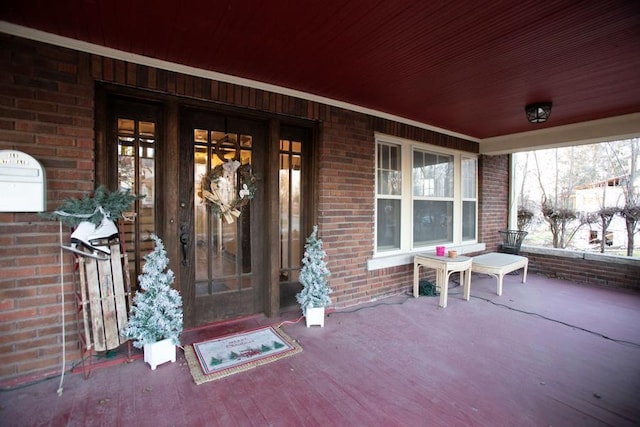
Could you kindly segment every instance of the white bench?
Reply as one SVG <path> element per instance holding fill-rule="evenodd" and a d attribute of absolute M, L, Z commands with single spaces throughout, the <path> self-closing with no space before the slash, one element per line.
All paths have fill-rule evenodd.
<path fill-rule="evenodd" d="M 524 267 L 522 283 L 526 282 L 527 271 L 528 267 L 528 258 L 522 256 L 516 255 L 492 252 L 476 256 L 472 258 L 472 272 L 486 274 L 497 278 L 497 295 L 502 295 L 503 276 Z"/>

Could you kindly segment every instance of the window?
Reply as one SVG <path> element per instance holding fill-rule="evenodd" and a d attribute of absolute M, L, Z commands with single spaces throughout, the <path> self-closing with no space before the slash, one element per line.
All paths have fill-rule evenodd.
<path fill-rule="evenodd" d="M 462 240 L 476 240 L 477 202 L 477 159 L 463 157 L 462 162 L 462 204 L 463 208 L 462 219 Z"/>
<path fill-rule="evenodd" d="M 413 204 L 413 247 L 423 247 L 439 243 L 449 242 L 453 241 L 454 173 L 454 160 L 453 156 L 418 150 L 414 147 L 413 151 L 412 182 Z"/>
<path fill-rule="evenodd" d="M 141 120 L 132 116 L 117 116 L 116 121 L 117 163 L 117 178 L 118 188 L 122 190 L 129 190 L 132 194 L 144 196 L 141 200 L 136 200 L 131 209 L 136 213 L 134 222 L 122 222 L 128 256 L 131 278 L 137 278 L 142 271 L 143 257 L 153 246 L 150 236 L 156 229 L 155 199 L 156 189 L 156 164 L 157 124 L 151 121 Z M 133 280 L 133 287 L 136 287 L 137 281 Z"/>
<path fill-rule="evenodd" d="M 194 191 L 194 229 L 196 238 L 194 263 L 196 296 L 212 295 L 232 291 L 245 290 L 251 288 L 251 281 L 243 277 L 252 273 L 251 253 L 252 249 L 249 226 L 251 215 L 251 205 L 241 206 L 237 212 L 242 212 L 238 220 L 223 220 L 222 215 L 216 214 L 208 205 L 203 203 L 198 191 Z M 236 159 L 243 165 L 252 165 L 254 140 L 252 134 L 234 133 L 211 124 L 210 128 L 194 127 L 193 132 L 194 156 L 194 181 L 196 188 L 200 188 L 202 178 L 216 168 L 222 171 L 224 162 Z M 240 182 L 239 171 L 229 173 L 228 177 L 219 177 L 217 196 L 222 203 L 230 203 L 236 196 Z"/>
<path fill-rule="evenodd" d="M 380 250 L 387 250 L 400 249 L 400 237 L 402 180 L 400 156 L 401 147 L 397 145 L 381 143 L 378 146 L 377 160 L 378 164 L 377 171 L 377 219 L 377 245 Z"/>
<path fill-rule="evenodd" d="M 294 307 L 297 303 L 295 297 L 302 288 L 299 282 L 299 278 L 305 243 L 305 231 L 308 227 L 306 215 L 310 199 L 307 185 L 309 165 L 309 151 L 312 135 L 309 129 L 298 127 L 282 126 L 281 131 L 281 136 L 279 144 L 279 213 L 280 247 L 279 255 L 280 263 L 280 307 Z"/>
<path fill-rule="evenodd" d="M 384 135 L 376 135 L 376 255 L 387 255 L 432 249 L 436 244 L 461 244 L 465 242 L 475 242 L 477 234 L 477 159 L 465 153 Z"/>

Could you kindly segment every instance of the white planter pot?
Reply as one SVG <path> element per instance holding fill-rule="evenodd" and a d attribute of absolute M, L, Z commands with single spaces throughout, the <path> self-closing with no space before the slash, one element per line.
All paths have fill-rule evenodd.
<path fill-rule="evenodd" d="M 144 361 L 150 365 L 152 370 L 156 369 L 157 365 L 167 362 L 175 362 L 176 358 L 176 347 L 170 338 L 150 344 L 144 344 Z"/>
<path fill-rule="evenodd" d="M 319 308 L 306 308 L 305 313 L 306 322 L 306 326 L 309 327 L 313 325 L 318 325 L 324 328 L 325 310 L 324 306 Z"/>

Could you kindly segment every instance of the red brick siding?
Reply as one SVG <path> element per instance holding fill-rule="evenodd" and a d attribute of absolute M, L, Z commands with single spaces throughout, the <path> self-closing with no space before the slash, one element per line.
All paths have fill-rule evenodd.
<path fill-rule="evenodd" d="M 640 290 L 640 265 L 621 264 L 612 262 L 605 258 L 601 261 L 597 259 L 597 255 L 591 256 L 587 259 L 582 258 L 557 256 L 552 254 L 543 254 L 527 252 L 524 249 L 521 253 L 529 258 L 529 271 L 533 274 L 537 274 L 571 281 L 579 283 L 608 287 L 625 288 Z"/>
<path fill-rule="evenodd" d="M 368 116 L 335 108 L 331 110 L 331 121 L 323 127 L 323 141 L 320 147 L 319 158 L 319 226 L 327 255 L 328 266 L 332 273 L 331 284 L 334 291 L 333 300 L 338 305 L 345 305 L 351 301 L 365 299 L 370 290 L 365 260 L 372 255 L 374 210 L 373 198 L 374 184 L 374 152 L 372 148 L 373 134 Z"/>
<path fill-rule="evenodd" d="M 479 185 L 479 202 L 478 206 L 479 210 L 478 219 L 479 241 L 485 243 L 487 251 L 496 251 L 501 240 L 498 231 L 507 228 L 508 224 L 509 192 L 509 155 L 491 156 L 483 156 L 479 157 L 479 169 L 478 173 Z"/>
<path fill-rule="evenodd" d="M 90 79 L 80 79 L 80 75 L 89 71 L 81 68 L 87 55 L 69 50 L 1 35 L 0 43 L 0 149 L 11 149 L 23 151 L 38 159 L 46 171 L 48 209 L 56 208 L 60 199 L 79 196 L 94 188 L 93 158 L 94 84 Z M 35 213 L 0 213 L 0 321 L 0 378 L 23 375 L 38 371 L 54 369 L 61 364 L 62 297 L 60 279 L 59 227 L 56 222 L 45 220 Z M 66 347 L 71 361 L 79 358 L 76 325 L 72 296 L 73 284 L 69 258 L 63 260 L 64 276 Z"/>

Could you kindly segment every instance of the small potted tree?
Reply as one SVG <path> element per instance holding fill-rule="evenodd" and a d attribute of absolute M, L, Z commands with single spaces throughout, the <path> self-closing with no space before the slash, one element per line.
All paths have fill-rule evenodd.
<path fill-rule="evenodd" d="M 332 291 L 328 285 L 328 279 L 330 273 L 324 260 L 326 254 L 322 247 L 322 240 L 317 238 L 317 226 L 314 225 L 311 235 L 307 238 L 305 248 L 305 253 L 302 261 L 303 265 L 300 274 L 299 280 L 303 288 L 296 296 L 297 302 L 301 305 L 306 321 L 307 327 L 314 325 L 324 326 L 325 308 L 331 304 L 331 300 L 329 295 Z"/>
<path fill-rule="evenodd" d="M 179 338 L 183 328 L 183 321 L 182 300 L 179 292 L 171 287 L 174 280 L 174 272 L 167 268 L 169 261 L 162 240 L 154 234 L 152 238 L 155 242 L 155 247 L 153 251 L 145 256 L 145 264 L 143 268 L 143 272 L 139 277 L 141 291 L 136 291 L 128 324 L 121 332 L 122 336 L 128 339 L 132 339 L 134 347 L 144 349 L 144 359 L 154 371 L 158 364 L 176 360 L 176 345 L 180 345 Z"/>

